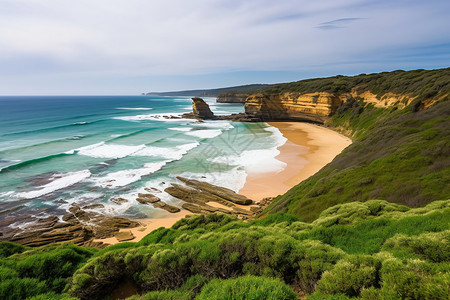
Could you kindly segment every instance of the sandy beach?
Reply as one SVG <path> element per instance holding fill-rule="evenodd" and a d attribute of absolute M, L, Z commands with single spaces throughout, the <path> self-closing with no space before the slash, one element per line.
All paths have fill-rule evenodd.
<path fill-rule="evenodd" d="M 259 202 L 262 198 L 269 197 L 273 197 L 284 193 L 297 184 L 314 174 L 327 164 L 346 147 L 351 144 L 351 139 L 329 129 L 316 125 L 308 123 L 292 122 L 272 122 L 268 124 L 278 128 L 283 135 L 287 139 L 286 143 L 279 147 L 280 154 L 275 158 L 287 164 L 281 172 L 261 173 L 249 173 L 245 184 L 239 193 Z M 163 213 L 157 218 L 136 220 L 143 225 L 132 229 L 122 229 L 121 231 L 128 231 L 132 233 L 134 238 L 127 241 L 134 242 L 138 242 L 145 236 L 154 230 L 161 227 L 170 227 L 179 220 L 193 213 L 183 210 L 178 213 L 173 214 Z M 114 237 L 111 238 L 94 240 L 110 244 L 115 244 L 119 241 Z M 214 206 L 221 205 L 216 203 L 207 203 Z"/>
<path fill-rule="evenodd" d="M 258 201 L 265 197 L 273 197 L 285 193 L 292 187 L 316 173 L 327 164 L 346 147 L 351 144 L 351 139 L 340 134 L 332 130 L 314 124 L 297 122 L 270 122 L 268 124 L 279 129 L 283 136 L 288 139 L 285 144 L 278 148 L 280 154 L 275 158 L 286 163 L 286 167 L 281 172 L 263 173 L 249 173 L 244 187 L 238 192 L 252 199 Z"/>

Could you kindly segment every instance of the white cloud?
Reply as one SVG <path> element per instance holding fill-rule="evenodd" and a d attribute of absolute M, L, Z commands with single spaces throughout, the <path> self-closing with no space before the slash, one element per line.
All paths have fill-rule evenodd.
<path fill-rule="evenodd" d="M 0 93 L 8 93 L 36 75 L 35 82 L 41 81 L 43 74 L 47 78 L 72 78 L 72 86 L 77 88 L 77 77 L 90 77 L 92 82 L 101 78 L 115 77 L 140 78 L 144 76 L 202 74 L 246 70 L 270 70 L 302 71 L 328 67 L 333 71 L 333 65 L 348 64 L 355 66 L 362 60 L 375 62 L 399 49 L 448 41 L 450 24 L 448 19 L 449 5 L 444 1 L 382 1 L 360 0 L 331 1 L 281 0 L 277 1 L 261 0 L 234 1 L 226 0 L 168 0 L 164 1 L 124 0 L 79 0 L 75 1 L 59 0 L 0 0 L 0 79 L 8 80 L 9 87 L 0 86 Z M 324 25 L 339 27 L 335 30 L 317 30 Z M 51 79 L 46 87 L 51 92 Z M 71 84 L 67 81 L 66 85 L 69 93 Z M 132 91 L 124 85 L 124 90 Z"/>

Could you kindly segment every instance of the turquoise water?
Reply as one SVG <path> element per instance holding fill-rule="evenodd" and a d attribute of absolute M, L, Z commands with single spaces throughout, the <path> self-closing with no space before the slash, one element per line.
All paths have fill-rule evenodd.
<path fill-rule="evenodd" d="M 51 97 L 0 97 L 0 217 L 5 218 L 33 214 L 42 217 L 53 214 L 63 215 L 72 203 L 83 205 L 102 203 L 105 207 L 98 210 L 106 214 L 140 218 L 154 216 L 159 210 L 136 202 L 137 194 L 147 189 L 168 203 L 179 204 L 177 200 L 165 193 L 164 189 L 177 181 L 175 176 L 179 175 L 199 179 L 230 188 L 237 191 L 244 185 L 246 176 L 253 172 L 266 172 L 282 169 L 284 164 L 274 158 L 279 152 L 275 149 L 285 141 L 278 130 L 263 123 L 240 123 L 224 121 L 208 121 L 202 122 L 186 119 L 167 119 L 172 115 L 179 116 L 183 113 L 191 111 L 191 99 L 187 97 L 109 96 L 79 96 Z M 212 99 L 206 99 L 216 115 L 243 112 L 243 104 L 221 104 Z M 117 197 L 128 199 L 127 203 L 117 204 L 110 200 Z"/>

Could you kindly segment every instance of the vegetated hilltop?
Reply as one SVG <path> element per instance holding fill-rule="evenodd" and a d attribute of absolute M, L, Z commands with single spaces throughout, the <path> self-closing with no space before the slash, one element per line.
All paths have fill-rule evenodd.
<path fill-rule="evenodd" d="M 39 295 L 35 299 L 68 299 L 72 296 L 82 299 L 103 299 L 109 295 L 118 296 L 120 291 L 124 297 L 138 292 L 143 296 L 134 296 L 130 299 L 294 299 L 299 296 L 310 295 L 307 299 L 348 299 L 352 297 L 367 299 L 449 299 L 450 259 L 449 236 L 450 200 L 434 202 L 426 207 L 413 209 L 379 200 L 372 200 L 364 203 L 354 202 L 332 207 L 324 211 L 314 223 L 302 223 L 296 217 L 284 214 L 271 215 L 263 219 L 246 222 L 224 215 L 197 216 L 178 221 L 171 229 L 159 228 L 137 243 L 123 243 L 100 250 L 90 250 L 68 245 L 54 246 L 32 249 L 6 242 L 0 243 L 0 298 L 5 299 L 19 299 Z"/>
<path fill-rule="evenodd" d="M 266 84 L 251 84 L 249 85 L 238 86 L 230 87 L 213 89 L 209 89 L 187 90 L 183 91 L 161 92 L 153 92 L 145 93 L 145 95 L 154 96 L 185 96 L 208 97 L 216 97 L 223 93 L 243 94 L 247 94 L 261 89 L 270 85 Z"/>
<path fill-rule="evenodd" d="M 371 104 L 377 108 L 384 108 L 395 107 L 401 110 L 414 101 L 413 105 L 417 109 L 426 108 L 447 97 L 450 90 L 450 68 L 434 70 L 397 71 L 366 75 L 364 74 L 352 77 L 344 76 L 337 76 L 326 78 L 311 79 L 290 83 L 272 85 L 249 96 L 245 102 L 245 110 L 247 114 L 265 121 L 283 120 L 310 121 L 324 123 L 337 112 L 338 108 L 344 103 L 363 102 L 367 105 Z"/>
<path fill-rule="evenodd" d="M 365 201 L 371 199 L 381 199 L 413 207 L 422 206 L 434 200 L 446 199 L 450 198 L 450 104 L 449 100 L 450 84 L 450 69 L 428 71 L 393 72 L 382 75 L 366 75 L 375 81 L 366 81 L 365 86 L 379 92 L 378 97 L 394 91 L 400 95 L 409 95 L 409 105 L 400 107 L 395 103 L 386 107 L 377 107 L 372 103 L 365 102 L 363 98 L 356 99 L 352 98 L 340 104 L 333 116 L 327 119 L 326 125 L 353 137 L 353 144 L 348 147 L 329 164 L 316 174 L 293 188 L 285 194 L 276 198 L 267 212 L 288 212 L 297 216 L 304 221 L 311 221 L 317 218 L 324 209 L 337 204 L 355 201 Z M 300 87 L 296 84 L 287 84 L 275 88 L 276 91 L 297 87 L 307 91 L 305 86 Z M 336 85 L 327 83 L 319 86 L 326 89 Z M 359 82 L 359 78 L 347 78 L 348 82 Z M 347 84 L 343 84 L 345 92 L 350 88 Z M 391 81 L 399 83 L 400 87 L 392 85 Z M 316 83 L 321 80 L 312 80 L 309 82 Z"/>

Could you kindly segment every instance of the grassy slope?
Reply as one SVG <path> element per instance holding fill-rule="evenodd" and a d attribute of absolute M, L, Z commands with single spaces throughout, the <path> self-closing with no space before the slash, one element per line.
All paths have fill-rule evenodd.
<path fill-rule="evenodd" d="M 402 110 L 378 108 L 356 101 L 340 109 L 327 124 L 340 130 L 353 133 L 354 142 L 329 164 L 316 174 L 293 188 L 285 194 L 276 198 L 267 211 L 272 213 L 277 212 L 288 212 L 297 216 L 304 221 L 312 221 L 325 209 L 336 204 L 354 201 L 365 201 L 371 199 L 382 199 L 412 207 L 422 206 L 434 200 L 450 198 L 450 137 L 450 107 L 448 97 L 427 109 L 416 112 L 414 111 L 424 94 L 429 94 L 426 88 L 422 90 L 416 101 Z M 436 94 L 442 95 L 443 90 Z"/>

